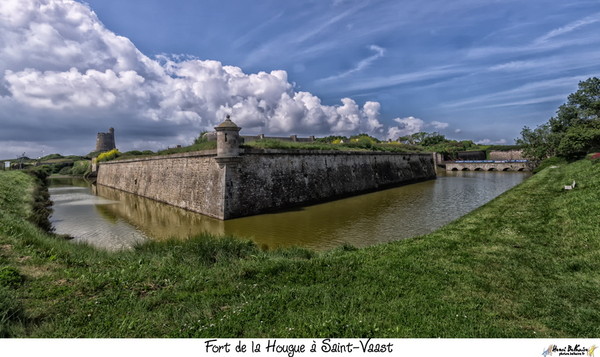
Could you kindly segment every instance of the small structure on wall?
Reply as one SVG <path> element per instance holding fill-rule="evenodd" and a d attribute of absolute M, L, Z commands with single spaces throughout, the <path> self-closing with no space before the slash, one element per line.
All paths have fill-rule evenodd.
<path fill-rule="evenodd" d="M 114 132 L 114 128 L 109 128 L 109 131 L 106 133 L 99 132 L 97 135 L 96 145 L 95 152 L 104 152 L 112 150 L 116 148 L 115 141 Z"/>

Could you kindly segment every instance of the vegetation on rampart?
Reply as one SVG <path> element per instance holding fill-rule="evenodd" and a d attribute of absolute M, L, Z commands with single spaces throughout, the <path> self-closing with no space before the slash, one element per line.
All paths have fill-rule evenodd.
<path fill-rule="evenodd" d="M 413 147 L 396 142 L 394 143 L 380 142 L 364 138 L 366 139 L 343 142 L 327 142 L 323 141 L 307 142 L 298 142 L 284 141 L 273 139 L 264 139 L 253 141 L 243 145 L 243 147 L 269 149 L 298 150 L 323 150 L 346 151 L 372 151 L 395 152 L 421 152 L 422 149 Z"/>
<path fill-rule="evenodd" d="M 100 153 L 96 158 L 97 163 L 114 160 L 116 158 L 121 154 L 118 149 L 112 149 L 112 150 L 105 152 Z"/>
<path fill-rule="evenodd" d="M 149 243 L 132 251 L 110 253 L 56 239 L 38 229 L 25 218 L 30 216 L 34 179 L 19 172 L 0 172 L 0 335 L 18 337 L 448 337 L 591 337 L 599 336 L 600 252 L 600 162 L 592 158 L 554 168 L 548 168 L 479 209 L 429 235 L 362 249 L 346 247 L 323 253 L 294 249 L 263 253 L 252 243 L 232 239 L 203 236 L 191 240 Z M 562 185 L 577 181 L 575 190 L 565 191 Z"/>

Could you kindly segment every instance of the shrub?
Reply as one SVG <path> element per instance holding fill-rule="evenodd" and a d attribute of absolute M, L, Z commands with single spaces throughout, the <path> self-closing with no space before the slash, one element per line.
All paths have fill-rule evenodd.
<path fill-rule="evenodd" d="M 64 175 L 68 175 L 72 174 L 72 168 L 70 167 L 64 167 L 58 171 L 59 174 Z"/>
<path fill-rule="evenodd" d="M 87 160 L 76 161 L 72 169 L 71 174 L 74 175 L 82 176 L 87 174 L 92 171 L 91 170 L 91 161 Z"/>
<path fill-rule="evenodd" d="M 28 168 L 27 171 L 30 175 L 42 181 L 46 180 L 47 177 L 51 174 L 52 170 L 51 166 L 45 165 L 41 165 L 43 166 L 32 167 Z"/>
<path fill-rule="evenodd" d="M 119 156 L 121 154 L 120 153 L 117 148 L 112 150 L 99 154 L 97 158 L 97 162 L 109 161 L 113 160 Z"/>

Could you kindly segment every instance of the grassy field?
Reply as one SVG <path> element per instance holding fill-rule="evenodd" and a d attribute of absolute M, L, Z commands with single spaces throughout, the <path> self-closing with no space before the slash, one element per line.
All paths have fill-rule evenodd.
<path fill-rule="evenodd" d="M 546 169 L 481 208 L 429 235 L 363 249 L 343 248 L 323 253 L 316 253 L 301 249 L 262 253 L 253 243 L 226 238 L 199 237 L 185 242 L 174 241 L 148 244 L 133 251 L 109 253 L 59 240 L 39 230 L 25 219 L 31 214 L 30 204 L 33 180 L 21 173 L 0 172 L 0 335 L 20 337 L 416 337 L 597 337 L 600 333 L 600 170 L 600 165 L 584 160 L 568 165 Z M 576 190 L 564 191 L 563 186 L 577 180 Z"/>

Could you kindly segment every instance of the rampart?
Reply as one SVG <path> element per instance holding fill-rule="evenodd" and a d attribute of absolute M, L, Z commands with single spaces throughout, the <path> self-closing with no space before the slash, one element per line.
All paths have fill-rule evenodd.
<path fill-rule="evenodd" d="M 406 154 L 363 152 L 323 151 L 297 151 L 244 149 L 237 162 L 218 164 L 215 151 L 180 154 L 100 163 L 98 171 L 97 184 L 115 188 L 220 219 L 235 218 L 298 205 L 329 200 L 414 182 L 435 178 L 435 171 L 431 154 Z"/>
<path fill-rule="evenodd" d="M 104 162 L 98 166 L 97 184 L 115 188 L 220 219 L 240 217 L 300 205 L 335 199 L 413 182 L 436 178 L 432 154 L 403 154 L 384 152 L 356 152 L 336 151 L 243 149 L 236 146 L 238 127 L 229 121 L 217 127 L 218 134 L 223 135 L 217 140 L 218 150 Z"/>

